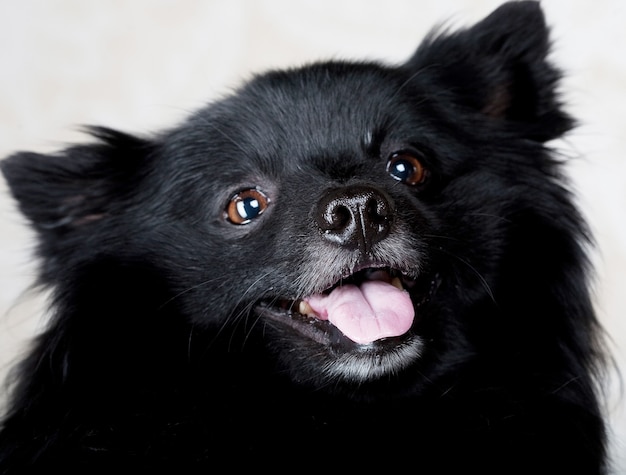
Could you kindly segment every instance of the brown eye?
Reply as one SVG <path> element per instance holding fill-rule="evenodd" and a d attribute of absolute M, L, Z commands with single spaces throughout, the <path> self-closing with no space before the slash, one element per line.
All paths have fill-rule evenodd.
<path fill-rule="evenodd" d="M 409 153 L 402 152 L 392 154 L 387 164 L 387 172 L 395 179 L 409 185 L 417 185 L 423 183 L 425 180 L 427 175 L 427 171 L 418 158 Z"/>
<path fill-rule="evenodd" d="M 230 200 L 225 211 L 225 216 L 231 223 L 239 225 L 247 224 L 262 214 L 269 204 L 270 200 L 266 195 L 256 188 L 250 188 L 242 191 L 234 195 Z"/>

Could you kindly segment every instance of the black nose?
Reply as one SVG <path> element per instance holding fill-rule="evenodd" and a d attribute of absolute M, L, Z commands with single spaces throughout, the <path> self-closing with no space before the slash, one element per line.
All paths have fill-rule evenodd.
<path fill-rule="evenodd" d="M 354 186 L 350 187 L 332 190 L 323 197 L 318 204 L 315 216 L 316 221 L 324 237 L 335 244 L 353 249 L 359 249 L 364 253 L 369 253 L 373 245 L 380 241 L 388 234 L 393 216 L 393 210 L 390 199 L 380 191 L 366 186 Z"/>

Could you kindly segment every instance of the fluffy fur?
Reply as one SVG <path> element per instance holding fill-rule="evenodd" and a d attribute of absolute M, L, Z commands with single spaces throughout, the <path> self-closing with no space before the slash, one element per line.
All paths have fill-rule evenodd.
<path fill-rule="evenodd" d="M 15 371 L 11 403 L 0 437 L 1 474 L 170 469 L 178 473 L 208 472 L 212 469 L 383 469 L 430 473 L 602 473 L 605 469 L 605 433 L 597 386 L 603 353 L 590 296 L 586 252 L 589 236 L 562 175 L 562 164 L 545 143 L 566 133 L 574 125 L 557 98 L 559 71 L 548 61 L 549 35 L 538 2 L 509 2 L 469 29 L 431 33 L 407 62 L 396 67 L 367 62 L 325 62 L 259 75 L 233 94 L 206 107 L 176 127 L 143 139 L 106 128 L 90 128 L 95 141 L 71 147 L 53 156 L 22 152 L 3 160 L 1 167 L 14 196 L 39 236 L 40 284 L 52 289 L 52 320 Z M 330 323 L 298 313 L 300 301 L 343 284 L 397 277 L 410 295 L 416 316 L 408 332 L 363 343 L 354 342 Z"/>

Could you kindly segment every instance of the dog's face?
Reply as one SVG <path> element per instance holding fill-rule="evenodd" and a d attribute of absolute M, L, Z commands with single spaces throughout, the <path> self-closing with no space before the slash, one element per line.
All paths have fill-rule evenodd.
<path fill-rule="evenodd" d="M 437 131 L 430 125 L 418 99 L 402 91 L 405 76 L 371 66 L 346 68 L 339 64 L 328 64 L 288 74 L 275 74 L 257 79 L 219 109 L 194 118 L 190 125 L 211 144 L 220 143 L 219 151 L 200 148 L 196 142 L 188 144 L 206 171 L 201 188 L 211 214 L 194 218 L 203 222 L 211 244 L 206 267 L 215 268 L 220 277 L 213 276 L 227 295 L 220 296 L 226 303 L 207 303 L 207 307 L 227 310 L 221 319 L 248 319 L 248 326 L 265 332 L 273 347 L 280 349 L 286 363 L 301 376 L 313 371 L 329 377 L 361 381 L 397 372 L 418 359 L 425 345 L 419 327 L 422 310 L 436 287 L 438 267 L 431 267 L 432 253 L 429 243 L 438 230 L 436 204 L 443 171 L 437 159 Z M 207 290 L 199 287 L 199 296 Z"/>
<path fill-rule="evenodd" d="M 548 49 L 547 32 L 536 4 L 507 5 L 471 29 L 428 39 L 407 63 L 398 67 L 330 62 L 259 76 L 232 95 L 200 111 L 181 126 L 147 141 L 97 129 L 103 144 L 73 147 L 54 163 L 45 157 L 27 153 L 5 161 L 4 170 L 24 211 L 42 234 L 43 281 L 57 285 L 79 280 L 94 263 L 107 259 L 124 263 L 105 285 L 114 287 L 116 278 L 134 263 L 162 281 L 151 305 L 160 311 L 176 308 L 196 331 L 209 331 L 239 350 L 257 336 L 292 379 L 322 385 L 330 381 L 355 385 L 402 375 L 414 365 L 426 376 L 464 360 L 482 345 L 492 348 L 488 337 L 510 323 L 495 320 L 494 308 L 507 305 L 520 314 L 543 277 L 529 278 L 557 238 L 551 228 L 564 214 L 563 191 L 553 178 L 554 167 L 542 144 L 567 130 L 571 122 L 559 109 L 554 89 L 558 75 L 545 60 Z M 530 328 L 519 322 L 506 327 L 510 341 L 497 343 L 522 346 Z M 41 190 L 32 176 L 44 176 L 48 184 Z"/>

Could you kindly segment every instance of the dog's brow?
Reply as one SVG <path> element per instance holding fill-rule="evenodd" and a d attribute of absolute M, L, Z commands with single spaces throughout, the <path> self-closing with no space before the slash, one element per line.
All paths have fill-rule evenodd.
<path fill-rule="evenodd" d="M 363 147 L 365 151 L 368 156 L 376 157 L 380 155 L 380 150 L 385 137 L 385 133 L 383 128 L 379 127 L 368 130 L 363 137 Z"/>

